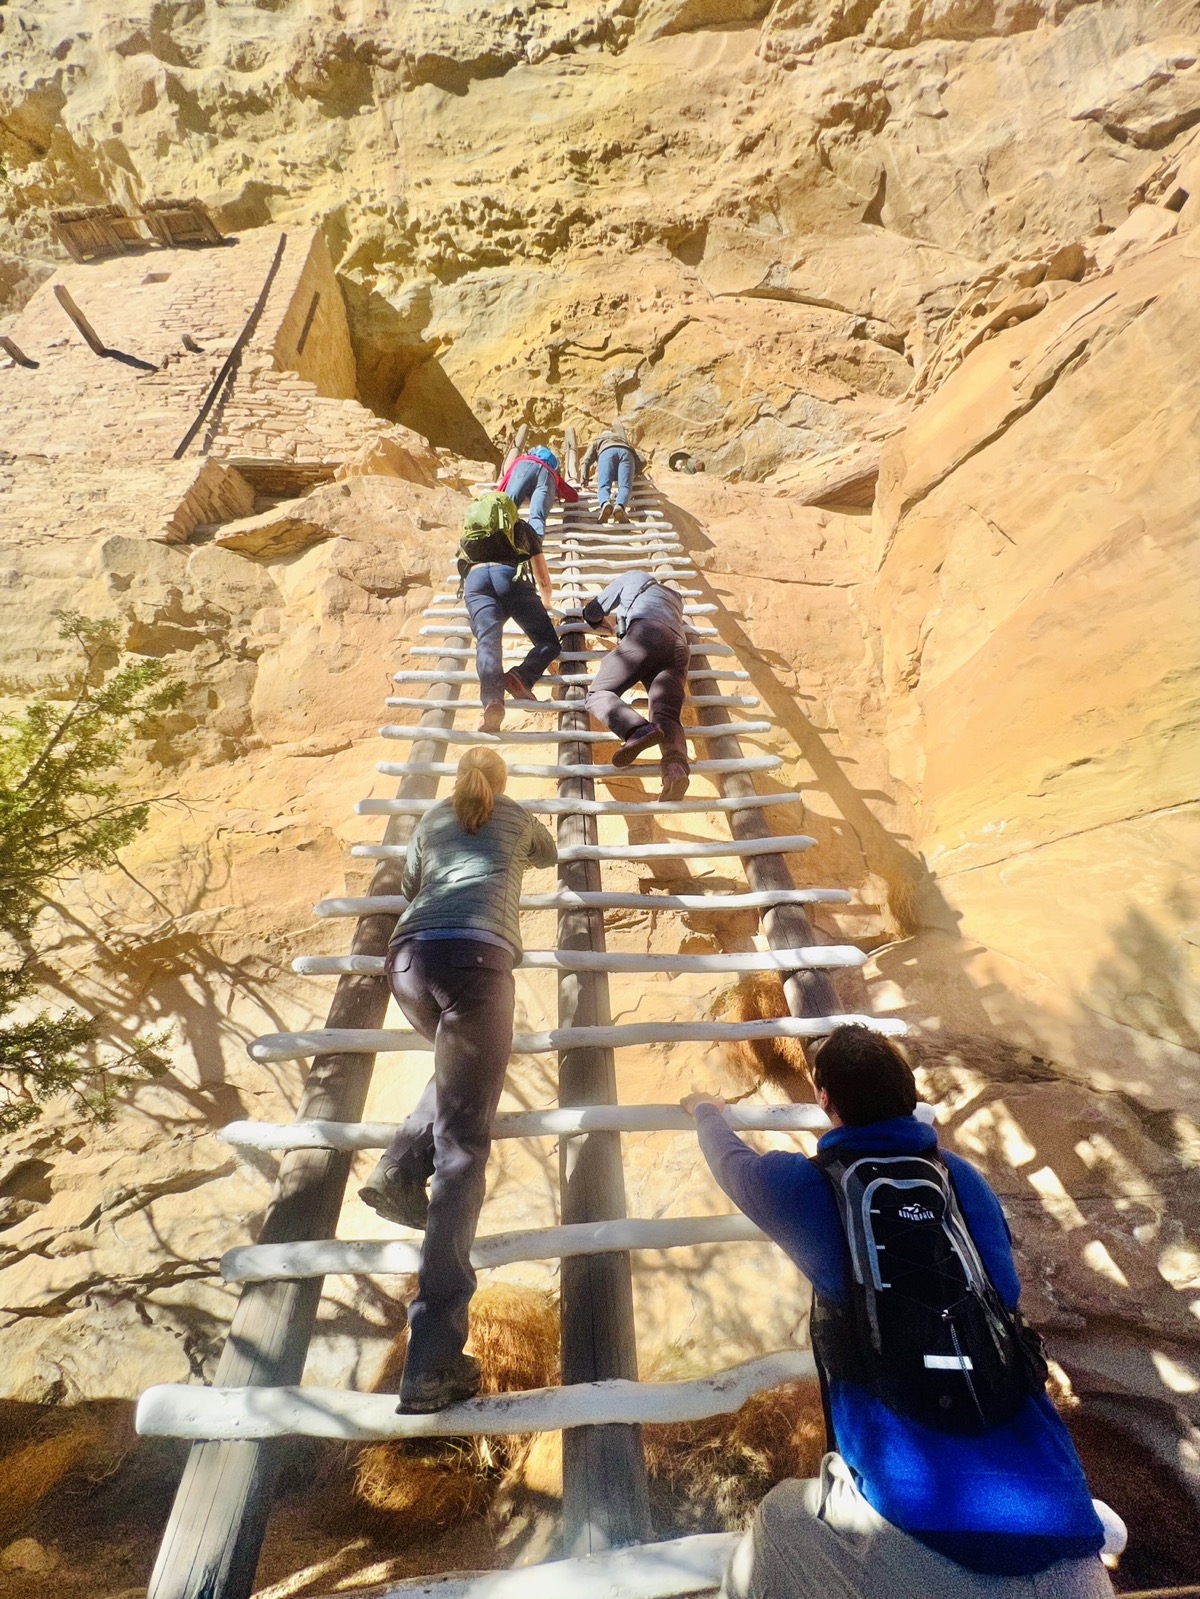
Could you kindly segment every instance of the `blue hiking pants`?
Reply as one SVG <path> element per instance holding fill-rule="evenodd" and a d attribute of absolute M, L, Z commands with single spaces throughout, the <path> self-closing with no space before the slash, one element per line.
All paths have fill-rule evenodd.
<path fill-rule="evenodd" d="M 635 471 L 635 456 L 631 449 L 621 446 L 611 446 L 601 451 L 598 459 L 597 482 L 597 502 L 602 505 L 609 499 L 612 486 L 616 483 L 615 505 L 628 508 Z"/>
<path fill-rule="evenodd" d="M 530 640 L 532 647 L 515 671 L 530 689 L 561 652 L 561 642 L 533 582 L 516 576 L 516 568 L 500 563 L 485 563 L 471 567 L 464 584 L 464 597 L 476 646 L 476 662 L 483 705 L 503 702 L 503 630 L 506 620 L 515 620 Z"/>
<path fill-rule="evenodd" d="M 504 491 L 519 508 L 527 501 L 529 507 L 526 519 L 541 540 L 546 533 L 546 517 L 556 501 L 556 486 L 554 476 L 548 467 L 540 466 L 530 461 L 523 461 L 516 466 Z"/>

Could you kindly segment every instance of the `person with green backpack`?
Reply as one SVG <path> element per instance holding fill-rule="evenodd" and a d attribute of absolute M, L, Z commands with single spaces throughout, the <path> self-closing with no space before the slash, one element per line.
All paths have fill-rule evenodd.
<path fill-rule="evenodd" d="M 561 644 L 548 612 L 552 602 L 552 585 L 539 536 L 529 524 L 518 519 L 516 503 L 505 493 L 490 490 L 474 500 L 466 511 L 457 568 L 476 646 L 476 661 L 483 710 L 478 731 L 496 734 L 503 723 L 505 695 L 518 700 L 535 701 L 533 686 L 561 652 Z M 503 664 L 503 628 L 508 619 L 517 622 L 532 644 L 520 665 L 505 672 Z"/>

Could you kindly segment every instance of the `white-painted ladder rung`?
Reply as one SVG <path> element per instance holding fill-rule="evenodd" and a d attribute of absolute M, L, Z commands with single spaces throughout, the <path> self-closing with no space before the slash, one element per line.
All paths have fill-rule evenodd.
<path fill-rule="evenodd" d="M 434 624 L 418 628 L 418 637 L 457 637 L 462 635 L 463 629 L 449 624 L 441 625 Z M 715 638 L 719 636 L 716 629 L 703 625 L 695 625 L 689 624 L 686 630 L 690 638 Z M 514 640 L 526 639 L 524 647 L 528 649 L 528 637 L 521 628 L 514 626 L 502 629 L 502 637 L 506 646 Z M 578 615 L 578 607 L 571 614 Z"/>
<path fill-rule="evenodd" d="M 642 776 L 648 771 L 650 763 L 643 762 L 621 767 L 605 764 L 593 764 L 569 766 L 512 762 L 508 766 L 510 774 L 518 776 L 563 778 L 576 777 Z M 706 774 L 726 772 L 757 772 L 775 770 L 783 764 L 782 758 L 774 755 L 695 761 L 691 763 L 692 774 Z M 409 775 L 441 776 L 452 777 L 457 775 L 457 765 L 443 762 L 378 762 L 377 769 L 382 775 L 403 777 Z M 430 737 L 438 737 L 435 729 Z"/>
<path fill-rule="evenodd" d="M 494 1140 L 581 1136 L 596 1132 L 637 1133 L 694 1132 L 696 1122 L 678 1104 L 564 1106 L 495 1114 L 491 1135 Z M 358 1123 L 312 1120 L 283 1123 L 240 1121 L 226 1125 L 217 1136 L 234 1147 L 276 1152 L 297 1149 L 373 1150 L 387 1148 L 402 1124 L 386 1122 Z M 754 1105 L 744 1103 L 726 1106 L 723 1115 L 729 1126 L 737 1132 L 825 1132 L 831 1126 L 825 1113 L 815 1104 Z M 918 1105 L 918 1115 L 927 1107 Z"/>
<path fill-rule="evenodd" d="M 764 890 L 729 893 L 664 894 L 659 892 L 577 891 L 563 889 L 551 894 L 522 894 L 519 904 L 522 910 L 617 909 L 718 914 L 746 910 L 768 910 L 780 905 L 829 904 L 850 904 L 853 898 L 846 890 L 823 888 Z M 341 896 L 325 898 L 313 907 L 318 919 L 401 914 L 409 904 L 402 896 Z"/>
<path fill-rule="evenodd" d="M 646 955 L 588 951 L 526 950 L 519 965 L 524 969 L 598 971 L 614 974 L 654 973 L 675 974 L 790 972 L 805 969 L 845 969 L 863 965 L 867 955 L 855 946 L 830 944 L 761 951 L 720 953 L 700 955 Z M 351 975 L 383 975 L 385 968 L 385 957 L 352 954 L 332 956 L 299 956 L 292 960 L 292 970 L 301 976 Z"/>
<path fill-rule="evenodd" d="M 627 802 L 618 800 L 596 801 L 572 798 L 534 799 L 520 802 L 526 811 L 536 816 L 557 816 L 569 814 L 631 816 L 692 815 L 714 813 L 731 813 L 737 811 L 803 803 L 803 795 L 785 792 L 771 795 L 752 794 L 743 798 L 722 799 L 703 797 L 671 801 L 649 801 Z M 354 813 L 361 815 L 401 815 L 420 816 L 445 800 L 436 799 L 372 799 L 358 801 Z"/>
<path fill-rule="evenodd" d="M 716 1591 L 741 1538 L 741 1533 L 709 1533 L 689 1535 L 668 1541 L 603 1550 L 591 1555 L 498 1571 L 431 1578 L 400 1579 L 377 1591 L 374 1599 L 616 1599 L 696 1599 Z"/>
<path fill-rule="evenodd" d="M 658 546 L 667 545 L 682 553 L 687 553 L 677 529 L 664 520 L 639 520 L 607 530 L 585 521 L 553 528 L 548 526 L 542 549 L 552 553 L 571 553 L 577 550 L 585 550 L 589 553 L 600 553 L 610 548 L 622 547 L 652 551 Z"/>
<path fill-rule="evenodd" d="M 421 709 L 426 711 L 449 710 L 480 711 L 483 702 L 477 698 L 444 699 L 410 696 L 389 696 L 385 702 L 388 707 Z M 762 703 L 755 695 L 729 696 L 707 695 L 689 695 L 687 703 L 694 707 L 756 708 Z M 562 701 L 538 700 L 537 709 L 561 711 L 565 708 Z M 630 704 L 648 704 L 648 698 L 643 692 L 622 697 Z M 533 702 L 513 702 L 509 708 L 514 711 L 528 708 Z"/>
<path fill-rule="evenodd" d="M 469 616 L 465 609 L 444 608 L 436 606 L 429 606 L 422 611 L 421 616 L 442 621 L 459 621 Z M 715 604 L 703 603 L 694 605 L 683 605 L 683 613 L 685 617 L 716 614 L 718 608 Z M 574 620 L 582 615 L 582 608 L 578 606 L 559 607 L 559 613 L 562 618 Z M 422 629 L 422 632 L 442 632 L 442 629 Z M 508 625 L 515 627 L 516 623 Z"/>
<path fill-rule="evenodd" d="M 409 648 L 409 655 L 450 659 L 456 658 L 471 659 L 475 657 L 476 649 L 453 646 L 428 646 L 414 645 Z M 606 650 L 586 650 L 582 651 L 562 651 L 557 659 L 561 661 L 598 661 L 606 659 L 610 652 Z M 697 639 L 692 646 L 692 654 L 721 655 L 730 656 L 735 653 L 731 646 Z M 528 647 L 507 650 L 509 664 L 517 664 L 523 659 Z"/>
<path fill-rule="evenodd" d="M 697 1021 L 684 1023 L 642 1023 L 557 1029 L 513 1035 L 512 1054 L 539 1054 L 584 1047 L 619 1048 L 688 1043 L 734 1043 L 786 1037 L 807 1039 L 824 1037 L 841 1025 L 862 1025 L 887 1036 L 902 1036 L 907 1029 L 901 1020 L 861 1015 L 836 1015 L 807 1018 L 783 1017 L 760 1021 L 731 1023 Z M 432 1043 L 416 1032 L 386 1029 L 315 1029 L 308 1031 L 265 1035 L 250 1042 L 247 1052 L 258 1062 L 293 1060 L 336 1053 L 367 1054 L 432 1051 Z"/>
<path fill-rule="evenodd" d="M 765 1236 L 746 1216 L 738 1215 L 668 1219 L 626 1219 L 529 1229 L 476 1238 L 469 1255 L 475 1270 L 489 1270 L 512 1264 L 637 1250 L 656 1251 L 763 1240 Z M 403 1238 L 385 1241 L 328 1239 L 273 1245 L 249 1245 L 229 1250 L 220 1261 L 221 1277 L 227 1282 L 254 1282 L 310 1279 L 327 1275 L 399 1275 L 417 1272 L 420 1264 L 420 1242 Z"/>
<path fill-rule="evenodd" d="M 663 576 L 664 569 L 687 570 L 693 576 L 697 575 L 691 557 L 683 550 L 642 551 L 630 550 L 626 553 L 616 550 L 602 553 L 593 549 L 548 554 L 547 565 L 552 573 L 569 571 L 580 575 L 579 569 L 592 573 L 604 573 L 612 575 L 645 569 L 661 581 L 667 581 Z"/>
<path fill-rule="evenodd" d="M 393 681 L 397 683 L 478 683 L 476 671 L 415 669 L 393 673 Z M 750 681 L 750 674 L 744 670 L 732 667 L 728 668 L 718 665 L 706 670 L 690 669 L 685 676 L 690 680 Z M 549 682 L 587 683 L 589 674 L 560 673 Z M 425 652 L 440 655 L 441 651 L 434 650 Z"/>
<path fill-rule="evenodd" d="M 754 1394 L 815 1375 L 815 1365 L 809 1352 L 785 1351 L 747 1362 L 709 1377 L 680 1382 L 641 1383 L 620 1379 L 498 1395 L 457 1404 L 430 1415 L 403 1415 L 396 1413 L 396 1396 L 329 1389 L 313 1386 L 228 1389 L 195 1385 L 157 1385 L 145 1391 L 138 1403 L 136 1425 L 140 1435 L 196 1439 L 255 1440 L 296 1435 L 347 1440 L 511 1434 L 562 1430 L 587 1425 L 671 1423 L 698 1420 L 736 1411 Z"/>
<path fill-rule="evenodd" d="M 578 860 L 629 861 L 668 859 L 746 858 L 772 854 L 798 853 L 813 847 L 817 840 L 807 835 L 775 835 L 753 840 L 679 841 L 640 845 L 581 845 L 559 849 L 558 860 L 560 864 Z M 406 846 L 385 844 L 360 844 L 352 847 L 352 856 L 371 859 L 406 859 Z"/>
<path fill-rule="evenodd" d="M 438 739 L 449 744 L 475 744 L 480 743 L 541 745 L 555 743 L 621 743 L 620 736 L 609 731 L 583 731 L 504 729 L 497 733 L 486 734 L 470 729 L 445 728 L 436 731 Z M 768 721 L 744 721 L 716 726 L 686 725 L 683 730 L 687 739 L 701 742 L 728 736 L 747 737 L 766 734 L 775 730 L 775 723 Z M 422 725 L 388 724 L 380 727 L 380 737 L 391 740 L 416 740 L 430 737 L 430 728 Z M 519 709 L 523 702 L 515 699 L 506 708 Z"/>

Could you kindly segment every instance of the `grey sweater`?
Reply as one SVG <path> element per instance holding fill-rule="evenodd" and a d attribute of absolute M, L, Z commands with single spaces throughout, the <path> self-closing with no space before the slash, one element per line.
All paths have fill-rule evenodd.
<path fill-rule="evenodd" d="M 618 619 L 618 630 L 622 635 L 633 621 L 644 621 L 671 628 L 686 640 L 683 601 L 678 592 L 661 583 L 645 571 L 631 570 L 613 579 L 600 595 L 588 601 L 583 608 L 583 616 L 590 626 L 596 627 L 608 613 L 616 611 Z"/>
<path fill-rule="evenodd" d="M 409 841 L 401 891 L 411 903 L 399 919 L 392 943 L 418 932 L 453 929 L 486 931 L 506 940 L 521 957 L 519 902 L 523 873 L 531 867 L 549 867 L 557 861 L 557 845 L 547 829 L 508 796 L 499 795 L 491 819 L 474 835 L 461 829 L 449 798 L 439 803 L 423 816 Z"/>
<path fill-rule="evenodd" d="M 627 450 L 633 455 L 635 472 L 642 471 L 644 464 L 639 455 L 628 442 L 624 435 L 614 430 L 607 430 L 592 442 L 584 456 L 580 466 L 581 479 L 586 482 L 601 452 L 608 448 L 621 448 Z"/>

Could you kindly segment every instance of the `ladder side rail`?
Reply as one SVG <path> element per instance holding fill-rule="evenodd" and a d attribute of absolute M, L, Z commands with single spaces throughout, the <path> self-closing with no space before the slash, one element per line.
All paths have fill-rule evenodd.
<path fill-rule="evenodd" d="M 146 1595 L 148 1599 L 249 1599 L 281 1462 L 280 1442 L 208 1441 L 192 1444 Z M 323 1278 L 253 1284 L 241 1291 L 214 1380 L 222 1387 L 284 1386 L 300 1382 L 322 1292 Z M 258 1242 L 275 1244 L 329 1237 L 335 1232 L 353 1155 L 341 1150 L 297 1150 L 285 1154 Z M 361 1120 L 374 1062 L 372 1055 L 336 1054 L 314 1059 L 296 1118 L 354 1122 Z M 379 1028 L 385 1019 L 390 992 L 378 976 L 341 977 L 329 1011 L 329 1025 Z M 359 919 L 352 948 L 355 954 L 383 955 L 395 924 L 394 914 L 373 914 Z M 441 759 L 447 747 L 435 734 L 453 723 L 453 711 L 431 711 L 425 720 L 431 736 L 420 746 L 430 761 Z M 398 860 L 383 860 L 372 877 L 371 894 L 398 894 L 404 865 Z M 437 777 L 407 776 L 398 788 L 400 797 L 425 799 L 437 791 Z M 391 817 L 384 838 L 397 845 L 406 842 L 416 824 L 411 817 Z M 449 679 L 440 685 L 439 698 L 454 698 L 458 687 Z M 439 664 L 449 672 L 457 662 L 448 658 Z"/>
<path fill-rule="evenodd" d="M 826 971 L 811 968 L 786 975 L 783 986 L 789 1009 L 794 1017 L 818 1017 L 837 1013 L 840 1007 L 833 981 Z M 772 906 L 763 914 L 762 927 L 772 948 L 811 947 L 823 941 L 800 905 L 783 903 Z M 771 853 L 744 858 L 743 867 L 751 890 L 792 890 L 796 887 L 784 855 Z M 708 748 L 713 759 L 734 759 L 742 754 L 735 726 L 724 707 L 707 705 L 697 708 L 697 720 L 709 727 L 729 727 L 729 734 L 710 740 Z M 730 813 L 730 830 L 736 841 L 761 840 L 773 836 L 765 810 L 751 806 Z M 716 779 L 722 798 L 753 799 L 755 792 L 753 777 L 743 772 L 722 772 Z M 701 673 L 710 665 L 703 656 L 692 655 L 693 665 Z"/>
<path fill-rule="evenodd" d="M 650 1535 L 648 1491 L 640 1426 L 607 1424 L 573 1429 L 563 1435 L 563 1554 L 578 1555 L 644 1540 Z M 638 1379 L 630 1254 L 626 1253 L 562 1260 L 560 1280 L 563 1385 L 619 1378 Z M 565 1225 L 623 1219 L 627 1215 L 620 1133 L 594 1132 L 559 1142 L 561 1223 Z M 612 1048 L 589 1046 L 559 1052 L 559 1105 L 617 1104 L 615 1058 Z M 559 1026 L 611 1024 L 607 974 L 597 972 L 563 972 L 559 980 Z M 560 911 L 557 947 L 598 952 L 605 950 L 604 912 L 589 908 Z M 559 888 L 594 893 L 601 889 L 601 866 L 596 859 L 576 859 L 560 864 Z M 596 817 L 576 811 L 558 818 L 559 849 L 598 843 Z M 587 731 L 586 681 L 564 683 L 560 730 Z M 590 776 L 560 778 L 559 798 L 595 800 L 595 785 Z M 579 649 L 586 638 L 579 618 L 562 637 L 566 650 Z M 586 744 L 565 746 L 564 763 L 586 764 Z M 563 586 L 579 589 L 569 570 Z"/>

